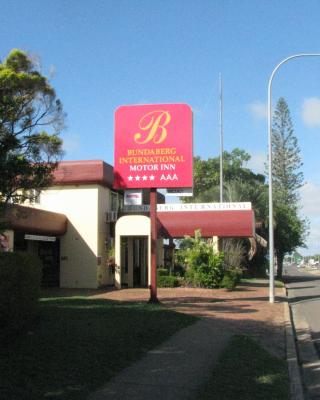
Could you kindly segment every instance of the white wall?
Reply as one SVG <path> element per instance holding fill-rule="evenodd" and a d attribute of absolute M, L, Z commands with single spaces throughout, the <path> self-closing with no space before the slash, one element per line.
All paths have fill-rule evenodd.
<path fill-rule="evenodd" d="M 107 251 L 106 242 L 109 238 L 109 226 L 106 222 L 106 212 L 111 209 L 110 198 L 110 190 L 102 186 L 98 186 L 98 205 L 97 214 L 98 224 L 97 228 L 98 232 L 97 254 L 101 257 L 101 263 L 98 267 L 97 274 L 98 286 L 106 285 L 110 285 L 114 283 L 114 276 L 111 272 L 110 268 L 107 267 Z"/>
<path fill-rule="evenodd" d="M 99 284 L 98 280 L 99 274 L 98 269 L 98 256 L 103 256 L 102 252 L 101 241 L 99 237 L 99 227 L 102 231 L 102 223 L 98 223 L 98 216 L 100 219 L 102 212 L 98 206 L 98 198 L 101 202 L 102 192 L 99 196 L 99 185 L 76 185 L 68 186 L 54 187 L 47 189 L 41 193 L 40 204 L 36 206 L 46 210 L 63 213 L 68 217 L 68 226 L 66 234 L 61 238 L 60 257 L 60 286 L 70 288 L 96 288 Z"/>

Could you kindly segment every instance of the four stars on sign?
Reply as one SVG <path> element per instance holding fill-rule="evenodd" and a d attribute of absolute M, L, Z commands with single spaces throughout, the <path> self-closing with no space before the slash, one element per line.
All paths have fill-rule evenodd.
<path fill-rule="evenodd" d="M 144 180 L 142 181 L 147 181 L 149 179 L 151 181 L 155 180 L 155 176 L 153 175 L 148 176 L 144 175 L 143 176 L 137 175 L 134 177 L 130 175 L 129 177 L 128 175 L 128 181 L 133 181 L 133 180 L 137 181 Z"/>

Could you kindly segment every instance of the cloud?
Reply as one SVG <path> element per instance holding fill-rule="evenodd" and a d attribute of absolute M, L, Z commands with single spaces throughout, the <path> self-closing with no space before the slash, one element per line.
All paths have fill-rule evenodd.
<path fill-rule="evenodd" d="M 310 98 L 306 98 L 303 103 L 302 106 L 302 117 L 305 124 L 310 127 L 315 127 L 320 126 L 320 98 L 314 97 Z"/>
<path fill-rule="evenodd" d="M 319 200 L 320 196 L 320 185 L 311 182 L 307 182 L 300 190 L 301 197 L 302 203 L 302 210 L 303 214 L 307 216 L 308 218 L 312 218 L 320 216 L 320 204 Z"/>
<path fill-rule="evenodd" d="M 312 182 L 308 182 L 300 189 L 302 208 L 301 213 L 303 217 L 307 217 L 310 222 L 310 232 L 307 238 L 306 242 L 308 249 L 299 249 L 300 252 L 305 255 L 313 255 L 320 252 L 319 246 L 320 242 L 320 205 L 319 201 L 320 191 L 320 185 Z"/>
<path fill-rule="evenodd" d="M 310 233 L 306 241 L 307 248 L 299 248 L 298 251 L 303 255 L 312 255 L 319 254 L 320 252 L 320 231 L 319 224 L 320 220 L 316 221 L 311 221 L 310 228 Z"/>
<path fill-rule="evenodd" d="M 264 153 L 250 153 L 251 157 L 247 164 L 247 167 L 252 170 L 256 173 L 264 174 L 265 172 L 265 165 L 267 161 L 267 155 Z"/>
<path fill-rule="evenodd" d="M 264 103 L 260 101 L 255 101 L 251 103 L 248 106 L 249 111 L 254 118 L 259 120 L 263 119 L 263 120 L 267 119 L 267 105 Z"/>
<path fill-rule="evenodd" d="M 49 68 L 49 70 L 48 74 L 50 79 L 53 79 L 56 75 L 56 67 L 53 65 L 52 64 Z"/>

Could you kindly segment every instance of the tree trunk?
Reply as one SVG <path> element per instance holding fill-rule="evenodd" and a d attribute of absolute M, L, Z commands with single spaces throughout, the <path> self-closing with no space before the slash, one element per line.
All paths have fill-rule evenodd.
<path fill-rule="evenodd" d="M 276 255 L 277 261 L 277 279 L 282 280 L 283 274 L 283 263 L 284 255 L 280 254 L 278 254 Z"/>

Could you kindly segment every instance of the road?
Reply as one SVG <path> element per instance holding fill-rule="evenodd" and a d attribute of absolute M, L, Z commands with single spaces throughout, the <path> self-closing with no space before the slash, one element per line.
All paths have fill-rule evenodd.
<path fill-rule="evenodd" d="M 299 269 L 293 265 L 285 268 L 287 294 L 289 299 L 289 304 L 291 309 L 298 347 L 298 351 L 299 361 L 301 366 L 302 378 L 305 387 L 306 399 L 320 400 L 320 273 L 316 272 L 312 273 L 303 269 Z"/>

